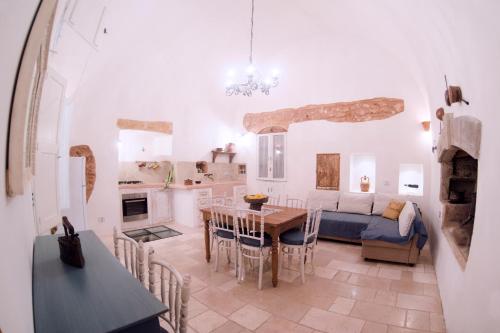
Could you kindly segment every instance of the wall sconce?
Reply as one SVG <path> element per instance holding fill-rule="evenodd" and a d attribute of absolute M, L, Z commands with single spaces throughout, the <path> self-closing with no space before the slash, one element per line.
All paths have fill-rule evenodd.
<path fill-rule="evenodd" d="M 429 121 L 424 121 L 421 123 L 424 130 L 424 131 L 428 132 L 430 129 L 431 122 Z"/>

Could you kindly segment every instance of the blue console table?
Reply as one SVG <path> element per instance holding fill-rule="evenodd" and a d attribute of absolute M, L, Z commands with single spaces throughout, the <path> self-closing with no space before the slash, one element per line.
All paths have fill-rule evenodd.
<path fill-rule="evenodd" d="M 64 264 L 59 257 L 59 250 L 57 236 L 37 236 L 34 247 L 33 268 L 33 305 L 34 325 L 36 333 L 60 333 L 141 332 L 162 332 L 159 323 L 158 315 L 167 312 L 167 307 L 151 294 L 117 260 L 97 237 L 93 231 L 82 231 L 80 235 L 82 246 L 82 251 L 85 258 L 85 267 L 81 269 Z"/>

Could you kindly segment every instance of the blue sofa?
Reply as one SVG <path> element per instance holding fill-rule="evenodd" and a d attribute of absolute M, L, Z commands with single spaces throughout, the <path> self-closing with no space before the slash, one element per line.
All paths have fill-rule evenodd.
<path fill-rule="evenodd" d="M 373 259 L 399 262 L 409 264 L 414 264 L 417 262 L 420 249 L 422 249 L 428 238 L 427 231 L 423 222 L 420 210 L 414 202 L 414 207 L 416 215 L 408 235 L 404 237 L 400 235 L 398 223 L 378 215 L 368 215 L 327 211 L 323 211 L 322 217 L 319 228 L 319 238 L 333 239 L 353 242 L 362 243 L 362 256 L 368 259 Z"/>

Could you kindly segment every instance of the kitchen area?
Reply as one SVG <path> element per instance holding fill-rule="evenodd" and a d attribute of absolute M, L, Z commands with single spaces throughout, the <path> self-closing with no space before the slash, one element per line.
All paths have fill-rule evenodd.
<path fill-rule="evenodd" d="M 121 126 L 118 140 L 119 162 L 118 183 L 122 214 L 121 229 L 127 234 L 132 235 L 134 239 L 140 239 L 147 241 L 160 239 L 162 234 L 168 234 L 161 228 L 174 223 L 191 227 L 197 227 L 203 225 L 199 209 L 209 206 L 212 197 L 226 197 L 227 201 L 238 200 L 246 194 L 246 165 L 233 163 L 233 158 L 236 154 L 234 144 L 228 144 L 223 148 L 217 148 L 211 151 L 211 161 L 172 161 L 172 132 L 168 133 L 161 127 L 147 126 L 149 122 L 142 122 L 141 126 L 137 126 L 137 120 L 131 125 Z M 146 236 L 146 231 L 133 232 L 138 229 L 153 231 Z"/>

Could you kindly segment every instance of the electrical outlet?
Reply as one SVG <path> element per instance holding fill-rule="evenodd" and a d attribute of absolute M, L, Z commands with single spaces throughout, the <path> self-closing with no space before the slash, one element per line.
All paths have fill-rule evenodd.
<path fill-rule="evenodd" d="M 100 223 L 104 223 L 105 222 L 105 218 L 103 217 L 98 217 L 97 221 Z"/>

